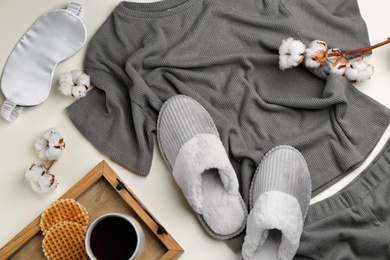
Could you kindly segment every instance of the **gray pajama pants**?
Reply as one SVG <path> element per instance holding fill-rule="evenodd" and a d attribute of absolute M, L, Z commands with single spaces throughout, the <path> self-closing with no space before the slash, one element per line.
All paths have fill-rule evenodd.
<path fill-rule="evenodd" d="M 341 191 L 331 197 L 310 206 L 300 244 L 300 247 L 294 259 L 343 260 L 353 260 L 357 259 L 366 260 L 386 260 L 390 259 L 390 142 L 388 142 L 382 151 L 367 169 L 366 169 L 351 183 Z"/>

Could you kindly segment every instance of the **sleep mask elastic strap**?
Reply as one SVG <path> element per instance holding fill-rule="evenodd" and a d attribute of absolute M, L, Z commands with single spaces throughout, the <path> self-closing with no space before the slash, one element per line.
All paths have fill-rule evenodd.
<path fill-rule="evenodd" d="M 3 104 L 1 109 L 1 113 L 2 117 L 8 121 L 12 121 L 16 119 L 19 115 L 23 108 L 23 107 L 15 105 L 17 104 L 10 100 L 5 100 Z"/>
<path fill-rule="evenodd" d="M 79 4 L 71 2 L 66 9 L 67 10 L 79 16 L 80 15 L 82 10 L 82 6 Z"/>

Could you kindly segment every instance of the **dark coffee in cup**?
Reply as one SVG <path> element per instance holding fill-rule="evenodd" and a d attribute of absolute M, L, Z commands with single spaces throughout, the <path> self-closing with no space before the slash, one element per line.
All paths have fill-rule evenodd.
<path fill-rule="evenodd" d="M 133 218 L 127 215 L 116 213 L 110 213 L 100 217 L 93 222 L 89 228 L 86 238 L 86 246 L 88 254 L 93 259 L 106 260 L 123 260 L 134 259 L 139 253 L 141 251 L 144 244 L 144 234 L 138 222 Z"/>
<path fill-rule="evenodd" d="M 126 220 L 120 217 L 115 216 L 111 216 L 104 219 L 97 224 L 91 233 L 90 244 L 93 253 L 99 260 L 112 259 L 119 259 L 128 260 L 133 254 L 136 248 L 137 244 L 137 236 L 134 227 Z"/>

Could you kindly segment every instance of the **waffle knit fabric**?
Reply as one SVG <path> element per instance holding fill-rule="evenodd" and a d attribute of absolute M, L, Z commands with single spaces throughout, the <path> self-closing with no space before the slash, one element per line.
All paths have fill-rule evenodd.
<path fill-rule="evenodd" d="M 290 37 L 307 41 L 318 39 L 327 42 L 329 46 L 349 50 L 369 45 L 367 29 L 356 0 L 325 1 L 319 0 L 167 0 L 153 3 L 121 2 L 91 39 L 86 53 L 85 70 L 96 87 L 84 98 L 77 101 L 67 109 L 72 121 L 91 143 L 104 154 L 133 172 L 143 175 L 149 174 L 155 142 L 157 116 L 162 105 L 169 97 L 179 94 L 187 95 L 198 101 L 209 112 L 217 127 L 222 141 L 237 174 L 243 199 L 248 205 L 251 180 L 257 166 L 266 152 L 280 144 L 293 146 L 303 154 L 308 164 L 312 182 L 312 195 L 317 194 L 337 181 L 361 164 L 379 140 L 390 121 L 389 110 L 357 89 L 343 78 L 335 75 L 327 76 L 317 71 L 309 71 L 302 66 L 292 69 L 281 71 L 278 66 L 278 49 L 283 39 Z M 243 234 L 228 241 L 232 249 L 239 250 L 243 241 Z"/>

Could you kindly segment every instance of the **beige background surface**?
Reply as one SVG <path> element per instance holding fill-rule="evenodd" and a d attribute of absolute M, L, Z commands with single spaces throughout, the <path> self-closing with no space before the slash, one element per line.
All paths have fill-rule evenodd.
<path fill-rule="evenodd" d="M 147 178 L 132 173 L 108 159 L 94 148 L 80 133 L 71 122 L 64 109 L 73 102 L 72 98 L 64 96 L 57 91 L 57 82 L 60 74 L 75 69 L 81 69 L 86 48 L 84 47 L 79 53 L 56 67 L 51 94 L 46 102 L 36 107 L 24 109 L 19 119 L 11 123 L 0 118 L 0 247 L 6 243 L 37 216 L 53 201 L 59 197 L 104 158 L 162 223 L 184 249 L 185 252 L 180 259 L 239 259 L 239 255 L 234 253 L 224 242 L 213 239 L 208 236 L 193 213 L 164 163 L 159 151 L 155 149 L 152 170 Z M 67 7 L 68 1 L 37 0 L 33 1 L 17 0 L 0 0 L 0 71 L 2 71 L 9 55 L 20 38 L 36 19 L 44 13 L 50 10 Z M 59 183 L 57 194 L 47 197 L 43 197 L 33 192 L 24 177 L 25 172 L 32 162 L 40 161 L 33 147 L 35 140 L 49 127 L 56 127 L 64 136 L 66 143 L 66 150 L 58 162 L 53 166 L 52 171 L 58 179 Z M 367 60 L 375 66 L 376 71 L 372 79 L 365 83 L 356 85 L 358 89 L 390 108 L 390 45 L 377 49 Z M 380 42 L 390 36 L 389 22 L 390 4 L 389 0 L 359 0 L 362 14 L 367 23 L 372 44 Z M 88 41 L 119 2 L 119 0 L 80 0 L 75 1 L 83 5 L 82 17 L 88 29 Z M 368 160 L 365 164 L 338 183 L 312 200 L 312 203 L 331 195 L 352 180 L 368 164 Z M 378 151 L 389 136 L 390 131 L 387 131 L 374 153 Z M 0 100 L 1 104 L 4 99 L 1 94 Z"/>

